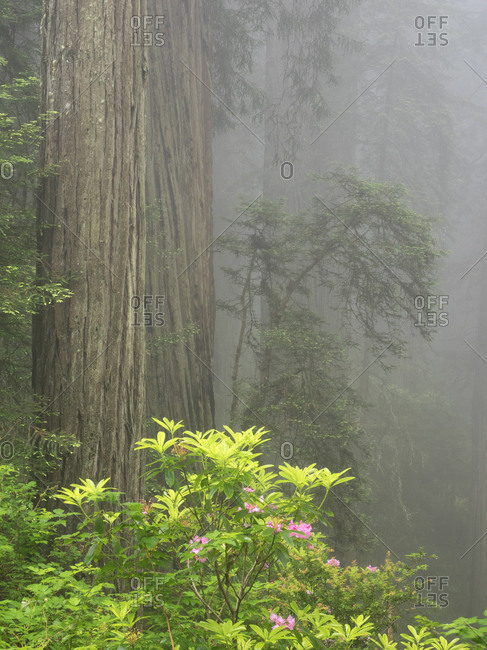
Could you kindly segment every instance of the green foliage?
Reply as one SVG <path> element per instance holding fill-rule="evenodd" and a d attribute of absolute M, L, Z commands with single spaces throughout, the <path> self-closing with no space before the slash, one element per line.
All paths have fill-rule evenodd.
<path fill-rule="evenodd" d="M 460 617 L 456 619 L 451 623 L 439 626 L 435 625 L 434 627 L 440 627 L 448 636 L 452 634 L 458 635 L 463 641 L 478 646 L 485 647 L 487 638 L 487 610 L 485 610 L 483 617 L 472 617 L 470 618 Z"/>
<path fill-rule="evenodd" d="M 309 295 L 309 283 L 312 279 L 330 290 L 348 321 L 368 339 L 374 352 L 381 353 L 385 345 L 390 345 L 389 353 L 400 355 L 404 350 L 404 328 L 414 307 L 414 297 L 431 292 L 439 257 L 443 254 L 435 246 L 431 220 L 416 213 L 407 206 L 405 189 L 400 186 L 360 179 L 353 171 L 335 171 L 326 177 L 316 177 L 321 186 L 317 189 L 326 199 L 316 193 L 311 206 L 303 215 L 289 215 L 284 212 L 282 204 L 262 200 L 249 207 L 233 228 L 233 234 L 220 238 L 221 246 L 235 255 L 241 262 L 235 269 L 224 269 L 231 282 L 244 288 L 245 293 L 236 301 L 224 305 L 232 314 L 250 319 L 249 313 L 255 313 L 254 303 L 261 295 L 267 300 L 270 312 L 265 328 L 272 338 L 273 328 L 279 328 L 287 316 L 286 324 L 297 322 L 301 325 L 305 319 L 299 319 L 299 312 L 303 312 L 313 320 L 309 331 L 323 330 L 323 320 L 302 305 L 302 297 Z M 257 345 L 258 333 L 248 333 L 249 323 L 245 323 L 245 330 L 250 344 Z M 283 333 L 278 331 L 280 342 L 287 340 Z M 254 328 L 260 324 L 255 319 L 250 323 Z"/>
<path fill-rule="evenodd" d="M 26 483 L 21 482 L 18 471 L 9 465 L 0 465 L 0 600 L 8 595 L 12 598 L 16 598 L 30 581 L 38 566 L 43 564 L 49 554 L 49 546 L 61 524 L 65 521 L 63 511 L 58 510 L 53 513 L 35 505 L 34 501 L 36 493 L 34 482 Z"/>
<path fill-rule="evenodd" d="M 40 306 L 63 301 L 71 295 L 64 278 L 47 277 L 46 282 L 39 286 L 36 281 L 36 264 L 43 264 L 36 254 L 36 222 L 33 201 L 39 172 L 36 165 L 37 145 L 41 132 L 37 119 L 28 119 L 32 102 L 37 105 L 39 85 L 37 77 L 29 76 L 16 78 L 0 87 L 2 110 L 0 114 L 0 438 L 11 441 L 22 429 L 22 419 L 29 417 L 33 420 L 31 388 L 31 319 Z M 42 170 L 44 174 L 50 173 L 54 170 Z M 23 439 L 27 439 L 27 433 L 23 430 Z"/>
<path fill-rule="evenodd" d="M 104 593 L 114 587 L 109 583 L 99 583 L 91 586 L 85 577 L 96 571 L 88 569 L 82 563 L 65 570 L 50 566 L 34 571 L 39 581 L 27 586 L 25 598 L 20 602 L 11 599 L 0 602 L 0 627 L 1 633 L 0 648 L 20 647 L 25 648 L 50 648 L 86 650 L 96 650 L 101 647 L 109 649 L 121 648 L 120 643 L 131 645 L 138 635 L 133 629 L 138 619 L 129 595 L 113 598 Z"/>
<path fill-rule="evenodd" d="M 462 642 L 457 638 L 449 641 L 444 637 L 435 637 L 430 631 L 425 628 L 417 629 L 412 626 L 408 626 L 409 634 L 404 633 L 400 635 L 402 640 L 400 647 L 409 650 L 419 650 L 423 649 L 434 650 L 462 650 L 471 646 Z M 398 648 L 398 643 L 389 640 L 386 634 L 380 635 L 378 642 L 372 639 L 376 646 L 384 650 L 394 650 Z"/>
<path fill-rule="evenodd" d="M 0 72 L 0 84 L 8 83 L 22 74 L 29 74 L 37 68 L 40 45 L 40 40 L 38 36 L 38 26 L 42 13 L 42 0 L 24 0 L 21 4 L 15 0 L 0 0 L 0 58 L 3 62 Z M 37 101 L 35 105 L 37 111 Z"/>
<path fill-rule="evenodd" d="M 290 647 L 299 650 L 304 650 L 327 647 L 326 641 L 338 648 L 348 648 L 353 647 L 355 643 L 367 637 L 372 630 L 371 626 L 366 617 L 360 616 L 352 619 L 353 626 L 339 624 L 332 616 L 324 614 L 317 609 L 312 610 L 309 606 L 302 611 L 294 601 L 290 607 L 305 627 L 292 632 L 280 627 L 270 630 L 264 629 L 256 625 L 249 626 L 254 633 L 254 639 L 250 638 L 245 626 L 232 626 L 229 621 L 219 624 L 208 622 L 201 625 L 214 634 L 214 639 L 220 642 L 222 647 L 234 648 L 237 641 L 237 648 L 252 648 L 259 650 L 266 648 L 280 648 L 284 650 Z"/>
<path fill-rule="evenodd" d="M 42 135 L 38 121 L 39 81 L 37 74 L 39 49 L 38 24 L 42 11 L 42 0 L 29 0 L 19 3 L 14 0 L 0 0 L 0 98 L 1 102 L 0 123 L 0 442 L 15 443 L 15 456 L 10 460 L 19 466 L 24 466 L 30 453 L 26 441 L 28 434 L 24 427 L 26 418 L 33 419 L 31 387 L 31 318 L 40 305 L 63 300 L 70 295 L 62 278 L 51 278 L 42 286 L 36 286 L 36 263 L 41 263 L 36 254 L 36 242 L 34 198 L 39 170 L 36 165 L 38 141 Z M 52 173 L 51 169 L 41 173 Z"/>
<path fill-rule="evenodd" d="M 3 468 L 2 510 L 6 542 L 0 547 L 10 571 L 14 560 L 22 563 L 25 574 L 13 574 L 13 583 L 0 604 L 0 648 L 55 648 L 59 650 L 84 650 L 161 647 L 182 650 L 208 650 L 216 648 L 304 650 L 333 646 L 337 648 L 371 647 L 394 648 L 386 636 L 370 639 L 380 627 L 395 620 L 396 610 L 381 620 L 378 608 L 395 608 L 411 595 L 395 592 L 395 586 L 409 576 L 407 568 L 386 562 L 378 573 L 352 566 L 342 570 L 327 564 L 321 555 L 330 553 L 307 522 L 326 521 L 329 513 L 313 503 L 313 492 L 319 487 L 327 493 L 352 478 L 314 465 L 302 468 L 284 464 L 277 469 L 259 464 L 257 448 L 266 440 L 264 430 L 182 431 L 183 425 L 163 418 L 158 436 L 138 442 L 136 447 L 153 455 L 150 472 L 161 475 L 166 487 L 148 502 L 119 504 L 120 494 L 107 486 L 109 478 L 96 483 L 88 478 L 61 490 L 58 496 L 81 521 L 75 533 L 60 537 L 60 545 L 44 556 L 39 550 L 65 517 L 62 512 L 46 513 L 30 506 L 33 484 L 21 487 L 15 470 Z M 410 627 L 403 647 L 461 649 L 467 646 Z M 302 588 L 307 581 L 317 593 L 312 601 Z M 271 576 L 282 578 L 287 575 L 288 585 L 282 587 Z M 13 511 L 28 513 L 14 521 Z M 318 579 L 328 583 L 320 594 Z M 330 603 L 336 608 L 338 615 L 329 611 Z M 360 607 L 352 608 L 353 599 Z"/>
<path fill-rule="evenodd" d="M 358 615 L 368 616 L 374 634 L 379 634 L 395 627 L 398 620 L 404 618 L 405 613 L 412 609 L 415 602 L 414 578 L 418 570 L 425 569 L 425 565 L 414 564 L 408 565 L 402 562 L 393 563 L 388 556 L 380 567 L 361 568 L 354 562 L 349 566 L 343 567 L 336 565 L 333 551 L 325 543 L 314 541 L 312 545 L 292 549 L 289 564 L 273 573 L 272 587 L 268 590 L 282 608 L 292 597 L 303 603 L 311 605 L 317 603 L 343 624 Z"/>
<path fill-rule="evenodd" d="M 408 207 L 406 190 L 403 186 L 360 179 L 354 172 L 336 171 L 323 181 L 331 183 L 327 188 L 331 196 L 325 200 L 316 195 L 312 211 L 312 231 L 318 236 L 318 227 L 324 231 L 323 241 L 334 241 L 328 254 L 335 264 L 326 268 L 326 276 L 321 280 L 330 282 L 334 293 L 338 296 L 346 311 L 348 319 L 356 321 L 357 326 L 371 343 L 372 348 L 377 354 L 393 339 L 390 352 L 398 356 L 403 353 L 405 323 L 414 319 L 410 315 L 414 308 L 414 298 L 432 293 L 439 258 L 445 253 L 437 249 L 433 233 L 433 221 Z M 424 328 L 419 331 L 427 337 Z"/>

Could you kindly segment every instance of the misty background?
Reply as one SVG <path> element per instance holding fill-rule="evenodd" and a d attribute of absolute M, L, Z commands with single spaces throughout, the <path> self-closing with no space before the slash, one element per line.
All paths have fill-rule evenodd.
<path fill-rule="evenodd" d="M 334 63 L 332 80 L 324 63 L 316 78 L 326 97 L 326 114 L 319 120 L 311 117 L 306 104 L 298 106 L 283 55 L 304 43 L 288 43 L 269 27 L 266 38 L 261 38 L 249 80 L 265 94 L 264 112 L 256 117 L 226 114 L 233 128 L 217 130 L 214 139 L 215 280 L 217 301 L 238 301 L 241 292 L 221 267 L 238 269 L 241 259 L 217 244 L 245 217 L 244 208 L 260 196 L 282 201 L 290 214 L 305 210 L 316 191 L 311 174 L 324 174 L 341 166 L 356 168 L 359 177 L 377 182 L 401 183 L 407 190 L 407 203 L 415 212 L 435 219 L 434 236 L 438 248 L 444 250 L 434 290 L 408 306 L 416 321 L 404 318 L 402 323 L 408 344 L 404 358 L 392 360 L 390 371 L 382 370 L 362 335 L 350 332 L 356 346 L 348 349 L 348 382 L 360 403 L 357 413 L 364 447 L 351 455 L 352 474 L 364 482 L 360 500 L 329 506 L 349 516 L 350 529 L 328 531 L 338 558 L 380 563 L 389 551 L 393 560 L 423 548 L 427 555 L 436 554 L 438 559 L 428 559 L 430 583 L 418 579 L 418 613 L 441 619 L 481 613 L 486 605 L 487 506 L 485 502 L 487 345 L 485 312 L 487 283 L 487 223 L 485 211 L 487 75 L 483 34 L 487 25 L 487 10 L 484 2 L 441 3 L 363 1 L 338 16 L 331 51 Z M 241 328 L 241 318 L 223 309 L 217 312 L 215 344 L 216 427 L 229 422 L 232 405 L 232 370 Z M 324 319 L 329 332 L 340 335 L 344 325 L 331 291 L 310 280 L 305 306 Z M 246 404 L 245 384 L 255 380 L 258 372 L 251 346 L 244 343 L 240 361 L 238 398 Z M 288 461 L 290 447 L 274 443 L 269 453 L 276 460 L 300 464 L 299 451 Z M 255 322 L 265 320 L 266 304 L 255 300 Z M 291 120 L 279 119 L 296 102 Z M 432 341 L 422 338 L 419 329 L 429 329 Z M 226 111 L 221 98 L 215 99 L 217 110 Z M 344 467 L 326 465 L 336 472 Z M 327 457 L 313 460 L 327 464 Z M 434 613 L 431 604 L 441 605 Z"/>

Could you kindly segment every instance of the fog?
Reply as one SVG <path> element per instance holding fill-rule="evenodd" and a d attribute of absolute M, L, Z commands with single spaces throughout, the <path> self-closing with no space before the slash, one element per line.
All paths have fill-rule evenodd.
<path fill-rule="evenodd" d="M 329 532 L 337 557 L 380 564 L 388 551 L 395 560 L 424 547 L 429 567 L 417 581 L 417 613 L 440 619 L 481 614 L 487 605 L 483 576 L 487 569 L 487 400 L 485 394 L 487 363 L 486 304 L 487 300 L 486 141 L 487 75 L 484 40 L 487 12 L 484 1 L 394 3 L 379 0 L 356 3 L 347 14 L 337 14 L 337 24 L 323 38 L 323 51 L 318 51 L 312 26 L 283 35 L 275 24 L 255 32 L 258 43 L 251 72 L 241 74 L 264 95 L 261 107 L 229 111 L 215 89 L 215 104 L 230 124 L 215 124 L 214 153 L 215 272 L 217 300 L 234 302 L 234 311 L 217 311 L 215 346 L 216 425 L 250 423 L 280 431 L 267 452 L 269 459 L 301 464 L 309 461 L 326 464 L 334 472 L 350 466 L 358 487 L 345 487 L 331 506 L 338 521 Z M 366 335 L 358 314 L 346 314 L 334 280 L 328 287 L 319 274 L 306 276 L 294 305 L 324 321 L 315 327 L 340 342 L 335 353 L 329 341 L 330 356 L 341 359 L 342 367 L 299 370 L 310 387 L 332 376 L 329 392 L 317 392 L 314 414 L 348 400 L 343 409 L 350 410 L 346 437 L 340 437 L 342 422 L 318 419 L 319 430 L 300 437 L 297 423 L 306 410 L 292 410 L 282 392 L 266 399 L 252 388 L 260 380 L 261 395 L 276 388 L 286 368 L 293 369 L 284 339 L 276 346 L 273 379 L 262 377 L 262 343 L 272 322 L 272 309 L 262 288 L 263 266 L 245 267 L 252 252 L 236 251 L 245 234 L 242 224 L 261 200 L 283 201 L 282 214 L 301 214 L 320 198 L 333 213 L 347 200 L 330 180 L 322 186 L 313 176 L 350 168 L 369 183 L 399 183 L 407 190 L 401 201 L 412 211 L 432 220 L 432 236 L 437 250 L 443 250 L 427 293 L 409 296 L 394 330 L 386 329 L 386 313 L 373 313 L 375 326 L 385 337 L 378 347 Z M 389 271 L 391 264 L 367 229 L 364 240 L 355 242 L 361 255 Z M 379 352 L 401 331 L 406 343 L 402 356 Z M 282 267 L 297 269 L 300 262 L 289 246 L 283 254 Z M 388 274 L 392 294 L 406 279 Z M 296 83 L 315 83 L 316 92 L 307 94 Z M 323 273 L 333 274 L 333 256 L 329 257 Z M 269 280 L 275 288 L 280 282 L 278 270 Z M 316 111 L 320 91 L 325 101 Z M 332 59 L 322 61 L 328 46 Z M 277 218 L 269 232 L 278 233 Z"/>

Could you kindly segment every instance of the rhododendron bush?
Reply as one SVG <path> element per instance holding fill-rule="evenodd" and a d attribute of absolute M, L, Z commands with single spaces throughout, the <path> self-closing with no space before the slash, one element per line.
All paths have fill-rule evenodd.
<path fill-rule="evenodd" d="M 236 432 L 225 426 L 224 431 L 184 432 L 182 424 L 163 419 L 156 438 L 141 440 L 135 448 L 150 453 L 149 476 L 151 484 L 159 486 L 147 503 L 120 503 L 120 494 L 108 486 L 109 478 L 96 484 L 88 478 L 59 492 L 59 496 L 80 522 L 76 533 L 63 536 L 68 547 L 82 550 L 84 560 L 65 573 L 65 582 L 40 578 L 39 600 L 30 599 L 28 606 L 35 614 L 30 623 L 44 640 L 56 633 L 56 648 L 86 650 L 101 648 L 171 648 L 175 650 L 291 648 L 391 647 L 388 636 L 380 636 L 394 621 L 395 605 L 405 597 L 394 598 L 398 570 L 388 563 L 380 567 L 343 567 L 323 541 L 316 527 L 327 524 L 331 513 L 322 509 L 330 489 L 351 480 L 346 470 L 336 473 L 312 465 L 300 469 L 285 462 L 277 468 L 260 464 L 257 449 L 266 435 L 262 429 Z M 90 629 L 91 644 L 80 644 L 82 637 L 72 632 L 73 609 L 91 608 Z M 69 593 L 70 609 L 58 598 L 58 607 L 52 615 L 42 596 L 57 597 L 56 589 Z M 372 606 L 376 601 L 391 614 L 383 621 Z M 10 627 L 17 618 L 16 603 L 10 603 Z M 428 637 L 428 647 L 435 647 L 436 638 Z M 449 648 L 467 647 L 453 641 Z M 27 645 L 4 645 L 0 647 L 31 647 Z M 38 633 L 30 627 L 30 640 Z"/>

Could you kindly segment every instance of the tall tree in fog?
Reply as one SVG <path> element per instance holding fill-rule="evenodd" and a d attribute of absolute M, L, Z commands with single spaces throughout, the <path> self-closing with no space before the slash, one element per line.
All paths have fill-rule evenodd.
<path fill-rule="evenodd" d="M 42 24 L 43 34 L 41 112 L 57 111 L 59 116 L 46 124 L 40 156 L 43 167 L 56 166 L 56 173 L 43 180 L 38 203 L 38 244 L 42 259 L 38 266 L 38 282 L 42 285 L 47 273 L 57 276 L 71 275 L 69 286 L 74 296 L 63 303 L 44 308 L 34 320 L 33 358 L 33 383 L 36 394 L 42 398 L 42 416 L 49 430 L 72 434 L 81 445 L 65 456 L 55 480 L 65 486 L 83 477 L 98 479 L 106 477 L 131 500 L 141 496 L 141 456 L 131 451 L 142 433 L 144 401 L 145 329 L 133 326 L 132 300 L 144 292 L 145 270 L 144 174 L 145 164 L 144 50 L 134 46 L 133 17 L 147 14 L 144 1 L 136 0 L 115 4 L 46 0 Z"/>
<path fill-rule="evenodd" d="M 286 198 L 286 208 L 292 211 L 300 211 L 306 201 L 305 195 L 306 189 L 304 182 L 309 131 L 309 123 L 318 125 L 329 113 L 330 88 L 337 85 L 335 70 L 337 54 L 355 44 L 340 33 L 340 14 L 348 12 L 352 3 L 340 0 L 324 3 L 319 0 L 306 0 L 298 4 L 289 0 L 285 0 L 280 7 L 267 21 L 265 41 L 265 100 L 264 123 L 263 192 L 264 199 L 273 201 Z M 260 308 L 262 324 L 270 324 L 271 317 L 266 288 L 262 287 Z M 270 367 L 270 357 L 261 362 L 261 380 L 265 383 L 269 379 L 266 368 Z M 292 177 L 296 173 L 302 183 L 288 182 L 287 175 Z M 270 351 L 262 341 L 263 357 L 269 357 Z"/>
<path fill-rule="evenodd" d="M 415 296 L 430 291 L 438 257 L 430 221 L 407 208 L 401 187 L 364 181 L 350 174 L 337 173 L 317 183 L 317 193 L 328 196 L 324 202 L 317 194 L 306 211 L 298 215 L 287 214 L 281 203 L 257 202 L 246 210 L 230 234 L 224 236 L 220 242 L 235 255 L 232 267 L 225 269 L 227 276 L 239 289 L 239 296 L 225 305 L 229 312 L 241 321 L 232 376 L 232 419 L 250 426 L 258 418 L 272 431 L 268 460 L 279 461 L 279 452 L 302 464 L 324 457 L 329 465 L 341 467 L 356 465 L 355 453 L 365 447 L 357 412 L 357 398 L 350 366 L 350 349 L 354 344 L 350 331 L 354 330 L 367 340 L 379 365 L 390 366 L 385 360 L 390 354 L 399 357 L 404 353 L 404 324 L 415 319 L 410 306 Z M 336 307 L 343 315 L 341 332 L 334 332 L 320 313 L 310 308 L 307 299 L 311 281 L 326 288 L 334 298 Z M 239 367 L 246 348 L 254 353 L 259 372 L 257 380 L 239 381 Z M 341 544 L 350 543 L 355 518 L 341 517 L 342 534 L 348 525 L 348 539 L 341 537 Z M 268 317 L 265 321 L 257 316 L 256 304 L 262 296 L 268 306 Z M 359 496 L 361 486 L 359 482 L 346 498 Z M 243 410 L 236 395 L 242 396 L 246 406 Z"/>
<path fill-rule="evenodd" d="M 151 70 L 148 99 L 146 200 L 148 209 L 147 291 L 149 312 L 164 311 L 164 326 L 148 327 L 147 395 L 149 417 L 168 416 L 195 428 L 212 427 L 214 415 L 212 378 L 212 365 L 214 326 L 214 301 L 212 241 L 212 149 L 210 73 L 211 46 L 207 4 L 199 0 L 170 0 L 162 5 L 155 0 L 149 0 L 149 14 L 164 22 L 164 45 L 148 47 Z"/>
<path fill-rule="evenodd" d="M 147 383 L 149 416 L 167 414 L 194 427 L 211 426 L 214 418 L 212 367 L 214 325 L 214 295 L 212 265 L 212 143 L 211 122 L 219 128 L 229 127 L 232 115 L 246 116 L 260 111 L 263 96 L 239 73 L 252 70 L 259 37 L 274 23 L 279 36 L 288 42 L 287 64 L 288 96 L 286 115 L 277 118 L 297 125 L 297 116 L 309 100 L 315 114 L 323 114 L 323 99 L 315 82 L 321 65 L 330 59 L 335 22 L 334 12 L 346 8 L 347 3 L 339 0 L 327 5 L 313 0 L 300 7 L 288 2 L 277 5 L 269 0 L 254 0 L 237 4 L 223 0 L 207 4 L 197 0 L 185 4 L 173 0 L 164 5 L 165 45 L 149 48 L 152 73 L 149 87 L 147 192 L 148 220 L 147 293 L 154 306 L 158 299 L 164 306 L 164 326 L 147 328 L 149 349 Z M 265 156 L 274 159 L 277 152 L 270 129 Z M 149 14 L 156 16 L 161 10 L 155 0 L 149 0 Z M 266 122 L 278 115 L 267 114 Z M 299 45 L 300 39 L 305 40 L 305 48 Z"/>
<path fill-rule="evenodd" d="M 285 0 L 265 17 L 262 58 L 264 98 L 263 103 L 263 137 L 262 166 L 259 170 L 259 182 L 255 183 L 267 200 L 286 199 L 286 210 L 300 212 L 310 196 L 305 180 L 309 167 L 309 141 L 319 132 L 318 125 L 331 115 L 330 104 L 337 82 L 335 72 L 336 58 L 348 49 L 356 49 L 357 44 L 343 34 L 341 20 L 354 2 L 333 1 L 325 3 L 314 0 L 308 0 L 298 3 Z M 333 386 L 337 387 L 347 380 L 343 370 L 345 354 L 343 341 L 337 343 L 327 332 L 320 331 L 310 310 L 297 310 L 298 292 L 294 292 L 292 317 L 287 313 L 289 327 L 285 339 L 295 345 L 296 354 L 290 359 L 287 347 L 282 364 L 276 360 L 284 348 L 279 349 L 282 340 L 275 336 L 270 346 L 266 330 L 271 330 L 275 314 L 269 301 L 273 288 L 268 285 L 271 276 L 275 281 L 279 272 L 265 267 L 262 262 L 268 252 L 268 259 L 274 259 L 278 252 L 260 250 L 260 232 L 255 232 L 255 250 L 250 256 L 256 264 L 250 264 L 246 278 L 253 285 L 239 296 L 240 306 L 255 327 L 247 331 L 243 322 L 235 333 L 231 331 L 232 323 L 224 319 L 225 326 L 216 324 L 222 335 L 217 337 L 217 360 L 233 357 L 231 376 L 224 375 L 226 368 L 218 365 L 218 375 L 222 374 L 233 391 L 231 415 L 237 427 L 244 423 L 238 403 L 249 398 L 244 381 L 256 372 L 261 376 L 259 386 L 260 402 L 254 404 L 246 424 L 251 424 L 259 416 L 272 431 L 271 441 L 267 447 L 265 461 L 280 462 L 281 442 L 305 436 L 312 419 L 312 404 L 327 400 Z M 330 437 L 335 436 L 336 461 L 355 425 L 341 427 L 338 423 Z M 330 372 L 330 363 L 325 368 L 314 361 L 319 355 L 318 348 L 336 362 L 334 380 L 323 376 Z M 259 345 L 249 344 L 248 333 L 260 334 Z M 287 181 L 281 173 L 282 163 L 285 173 L 294 168 L 295 178 Z M 293 462 L 306 462 L 302 445 Z M 265 247 L 272 238 L 270 226 L 262 240 Z M 247 215 L 246 210 L 229 232 L 234 231 Z M 294 377 L 291 368 L 295 362 L 299 369 Z M 347 459 L 342 456 L 339 462 L 349 464 L 350 454 Z M 290 274 L 299 270 L 299 262 L 296 269 L 289 269 Z M 298 387 L 299 382 L 305 375 L 306 381 Z M 227 342 L 228 331 L 234 338 Z M 310 273 L 305 282 L 313 282 Z M 281 409 L 281 417 L 277 416 L 276 409 Z M 290 325 L 298 311 L 299 317 Z M 302 359 L 296 359 L 299 350 Z M 316 450 L 322 441 L 316 441 Z M 301 303 L 307 300 L 301 295 Z"/>
<path fill-rule="evenodd" d="M 418 37 L 414 29 L 414 16 L 421 15 L 421 3 L 394 7 L 383 0 L 373 0 L 367 11 L 361 11 L 354 24 L 353 33 L 368 32 L 368 43 L 356 65 L 364 85 L 382 73 L 379 82 L 373 83 L 357 104 L 358 134 L 358 163 L 382 181 L 401 182 L 414 192 L 415 205 L 421 210 L 441 212 L 447 208 L 451 199 L 449 188 L 453 181 L 453 164 L 455 157 L 453 142 L 454 129 L 451 102 L 447 87 L 448 60 L 445 55 L 434 57 L 423 48 L 413 46 Z M 436 50 L 441 54 L 446 49 L 438 46 Z"/>
<path fill-rule="evenodd" d="M 343 18 L 355 3 L 353 1 L 335 0 L 325 3 L 319 0 L 305 0 L 299 3 L 286 0 L 268 21 L 265 40 L 265 108 L 264 115 L 265 141 L 263 187 L 264 197 L 270 201 L 285 196 L 289 199 L 292 187 L 296 192 L 296 184 L 286 183 L 287 167 L 281 175 L 281 165 L 288 161 L 296 163 L 298 173 L 303 182 L 310 142 L 318 131 L 318 125 L 331 116 L 330 105 L 339 80 L 337 76 L 337 59 L 347 51 L 357 49 L 359 44 L 343 33 Z M 303 206 L 289 205 L 289 209 L 299 209 Z M 297 160 L 302 151 L 304 160 Z"/>

